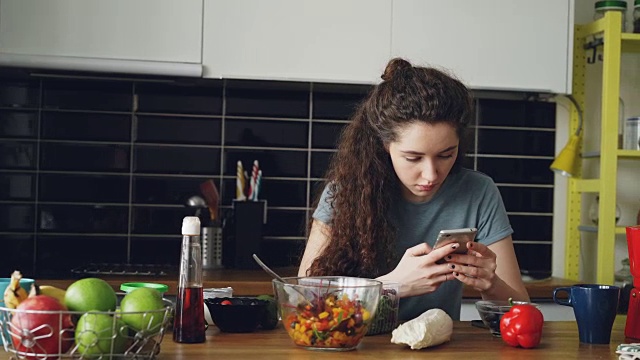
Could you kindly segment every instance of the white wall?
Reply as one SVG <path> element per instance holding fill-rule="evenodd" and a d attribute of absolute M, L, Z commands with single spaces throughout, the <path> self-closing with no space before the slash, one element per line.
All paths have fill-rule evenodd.
<path fill-rule="evenodd" d="M 617 202 L 621 210 L 621 218 L 618 224 L 622 226 L 635 224 L 637 214 L 640 207 L 640 161 L 636 160 L 621 160 L 618 164 L 618 189 Z M 585 134 L 584 151 L 593 151 L 598 149 L 600 141 L 599 127 L 600 109 L 600 89 L 602 74 L 602 62 L 587 66 L 586 103 L 584 111 L 585 117 Z M 566 210 L 567 182 L 565 178 L 556 175 L 555 184 L 553 238 L 554 236 L 553 257 L 553 276 L 563 277 L 564 273 Z M 640 54 L 624 54 L 622 58 L 621 71 L 621 97 L 624 104 L 624 118 L 640 115 L 640 58 Z M 582 233 L 582 281 L 595 281 L 595 257 L 596 233 Z M 557 116 L 556 153 L 560 151 L 568 139 L 569 103 L 566 99 L 558 99 Z M 579 24 L 593 21 L 593 6 L 596 0 L 577 0 L 575 8 L 575 22 Z M 616 239 L 615 261 L 617 270 L 621 267 L 620 261 L 628 255 L 625 235 L 618 235 Z M 598 177 L 599 171 L 597 160 L 588 160 L 583 163 L 584 174 L 590 177 Z M 583 198 L 583 223 L 587 223 L 589 206 L 595 201 L 595 194 L 585 194 Z M 633 0 L 628 0 L 627 31 L 631 31 Z"/>

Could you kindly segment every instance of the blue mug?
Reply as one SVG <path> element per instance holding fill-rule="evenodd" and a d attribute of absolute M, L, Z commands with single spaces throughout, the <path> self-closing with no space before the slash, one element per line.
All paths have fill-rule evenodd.
<path fill-rule="evenodd" d="M 573 307 L 578 326 L 580 342 L 594 344 L 609 344 L 612 328 L 617 312 L 618 301 L 620 292 L 620 288 L 616 286 L 592 284 L 579 284 L 569 287 L 556 288 L 553 293 L 553 299 L 556 304 Z M 563 291 L 569 294 L 567 299 L 560 299 L 556 296 Z"/>

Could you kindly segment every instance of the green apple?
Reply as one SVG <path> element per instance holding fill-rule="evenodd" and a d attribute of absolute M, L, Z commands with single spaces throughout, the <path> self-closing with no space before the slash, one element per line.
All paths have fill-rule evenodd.
<path fill-rule="evenodd" d="M 84 358 L 98 358 L 107 359 L 109 354 L 121 354 L 126 350 L 127 342 L 127 328 L 124 322 L 108 314 L 96 313 L 84 313 L 79 320 L 75 332 L 75 339 L 77 346 L 77 353 Z"/>
<path fill-rule="evenodd" d="M 97 278 L 86 278 L 73 282 L 67 289 L 64 300 L 68 309 L 72 311 L 80 311 L 84 312 L 91 311 L 112 311 L 116 309 L 117 297 L 115 292 L 111 286 L 104 280 Z"/>
<path fill-rule="evenodd" d="M 151 335 L 156 333 L 161 330 L 165 314 L 163 310 L 165 306 L 162 297 L 161 293 L 154 289 L 148 288 L 138 288 L 125 295 L 120 304 L 120 308 L 122 320 L 130 327 L 137 332 L 141 332 L 145 335 Z"/>

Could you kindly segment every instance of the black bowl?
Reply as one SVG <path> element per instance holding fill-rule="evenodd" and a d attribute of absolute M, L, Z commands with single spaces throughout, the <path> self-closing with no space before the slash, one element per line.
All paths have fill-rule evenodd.
<path fill-rule="evenodd" d="M 481 318 L 486 327 L 488 327 L 493 335 L 497 337 L 501 337 L 500 328 L 500 324 L 502 316 L 509 311 L 510 311 L 512 306 L 527 304 L 535 306 L 539 309 L 539 305 L 535 303 L 516 301 L 508 302 L 510 301 L 488 300 L 476 301 L 476 307 Z"/>
<path fill-rule="evenodd" d="M 208 308 L 214 323 L 222 332 L 237 333 L 246 333 L 255 331 L 258 327 L 267 309 L 268 301 L 246 297 L 223 297 L 219 298 L 213 298 L 205 299 L 204 301 Z"/>

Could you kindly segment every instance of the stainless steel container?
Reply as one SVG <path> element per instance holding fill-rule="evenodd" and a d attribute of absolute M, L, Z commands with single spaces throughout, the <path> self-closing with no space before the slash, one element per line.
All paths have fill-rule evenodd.
<path fill-rule="evenodd" d="M 202 227 L 202 247 L 203 269 L 213 269 L 222 268 L 222 229 L 219 227 Z"/>
<path fill-rule="evenodd" d="M 640 117 L 633 117 L 627 119 L 625 123 L 623 148 L 627 150 L 640 150 Z"/>

